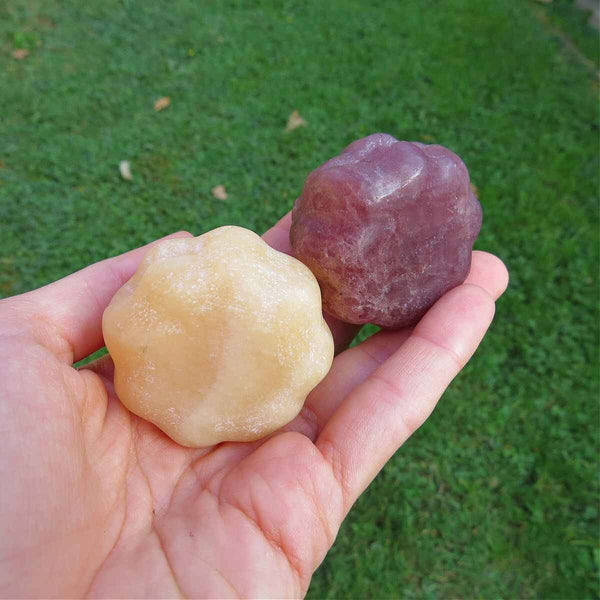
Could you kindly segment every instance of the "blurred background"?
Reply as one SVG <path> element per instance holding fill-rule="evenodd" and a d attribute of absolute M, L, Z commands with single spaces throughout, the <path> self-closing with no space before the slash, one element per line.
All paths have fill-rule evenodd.
<path fill-rule="evenodd" d="M 419 0 L 174 0 L 166 3 L 143 0 L 0 0 L 0 298 L 25 292 L 89 264 L 182 228 L 198 234 L 224 224 L 238 224 L 262 232 L 290 209 L 308 173 L 358 137 L 386 131 L 399 138 L 446 145 L 464 158 L 483 206 L 484 222 L 476 247 L 497 253 L 509 267 L 512 284 L 498 305 L 496 321 L 473 360 L 447 392 L 429 421 L 394 457 L 350 513 L 330 554 L 312 579 L 310 598 L 598 598 L 599 403 L 598 310 L 599 47 L 592 14 L 569 0 Z"/>

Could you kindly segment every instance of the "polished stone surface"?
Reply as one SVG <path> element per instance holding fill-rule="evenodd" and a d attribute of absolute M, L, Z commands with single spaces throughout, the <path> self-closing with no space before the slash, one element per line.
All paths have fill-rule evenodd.
<path fill-rule="evenodd" d="M 290 239 L 295 256 L 311 269 L 321 286 L 324 310 L 338 318 L 354 324 L 373 323 L 389 329 L 413 325 L 442 294 L 463 282 L 469 272 L 472 246 L 480 230 L 482 215 L 480 205 L 471 188 L 468 171 L 458 156 L 443 146 L 399 141 L 387 134 L 375 134 L 351 143 L 340 155 L 329 160 L 310 174 L 294 207 Z"/>
<path fill-rule="evenodd" d="M 131 411 L 156 425 L 174 440 L 185 446 L 206 446 L 225 441 L 251 441 L 261 438 L 291 421 L 299 412 L 308 394 L 327 374 L 333 359 L 333 342 L 331 332 L 323 319 L 319 286 L 311 272 L 299 261 L 270 247 L 255 233 L 239 227 L 222 227 L 195 238 L 181 238 L 162 241 L 149 251 L 135 275 L 115 295 L 103 315 L 103 331 L 106 345 L 115 364 L 115 388 L 120 399 Z"/>

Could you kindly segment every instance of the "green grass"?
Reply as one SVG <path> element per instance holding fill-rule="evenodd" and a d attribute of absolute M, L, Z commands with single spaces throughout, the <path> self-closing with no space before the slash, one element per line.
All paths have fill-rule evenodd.
<path fill-rule="evenodd" d="M 485 342 L 463 374 L 452 385 L 428 423 L 399 451 L 353 509 L 309 591 L 310 598 L 598 598 L 599 405 L 598 400 L 598 79 L 593 69 L 557 37 L 554 27 L 575 40 L 580 53 L 597 65 L 598 41 L 568 1 L 552 6 L 522 1 L 262 0 L 145 2 L 141 0 L 86 2 L 47 0 L 0 0 L 0 295 L 22 293 L 93 262 L 182 228 L 198 234 L 222 224 L 239 224 L 262 232 L 291 206 L 307 173 L 357 137 L 382 130 L 404 139 L 437 141 L 462 155 L 480 192 L 485 221 L 476 247 L 497 253 L 510 266 L 511 284 Z M 283 131 L 288 114 L 296 108 L 309 124 L 288 134 Z M 133 182 L 120 180 L 117 165 L 123 158 L 132 162 Z M 170 108 L 155 114 L 152 103 L 161 95 L 173 98 Z M 209 190 L 218 183 L 227 186 L 228 200 L 215 200 Z M 10 57 L 16 47 L 31 51 L 24 61 Z"/>

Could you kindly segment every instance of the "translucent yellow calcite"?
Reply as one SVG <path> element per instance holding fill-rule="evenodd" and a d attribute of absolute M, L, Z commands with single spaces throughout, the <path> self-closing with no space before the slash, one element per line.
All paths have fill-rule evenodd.
<path fill-rule="evenodd" d="M 165 240 L 151 249 L 132 278 L 115 295 L 103 316 L 104 340 L 115 364 L 115 387 L 120 400 L 134 413 L 155 424 L 174 440 L 183 445 L 197 447 L 228 441 L 252 441 L 267 435 L 292 420 L 300 410 L 307 395 L 328 372 L 333 358 L 333 338 L 322 316 L 321 297 L 318 283 L 308 268 L 295 259 L 271 248 L 255 233 L 239 227 L 222 227 L 195 238 Z"/>

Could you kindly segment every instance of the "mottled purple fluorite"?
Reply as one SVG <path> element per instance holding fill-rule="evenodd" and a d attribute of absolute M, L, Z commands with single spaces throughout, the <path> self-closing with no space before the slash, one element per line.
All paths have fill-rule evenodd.
<path fill-rule="evenodd" d="M 480 204 L 471 189 L 468 171 L 458 156 L 442 146 L 400 141 L 387 134 L 375 134 L 351 143 L 339 156 L 329 160 L 310 174 L 294 207 L 290 237 L 294 255 L 310 268 L 321 285 L 324 310 L 337 318 L 355 324 L 372 323 L 388 328 L 398 328 L 414 324 L 441 295 L 464 281 L 470 268 L 472 246 L 480 230 L 482 216 Z"/>

